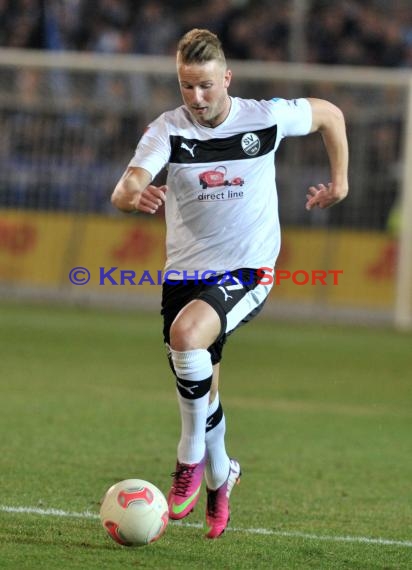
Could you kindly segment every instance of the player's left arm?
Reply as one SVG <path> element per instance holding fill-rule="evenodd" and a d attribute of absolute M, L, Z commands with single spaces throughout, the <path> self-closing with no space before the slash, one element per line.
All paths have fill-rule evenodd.
<path fill-rule="evenodd" d="M 312 123 L 311 132 L 320 132 L 326 149 L 329 161 L 331 174 L 331 181 L 326 185 L 321 183 L 316 186 L 309 187 L 307 195 L 306 209 L 310 210 L 316 206 L 322 209 L 330 207 L 344 199 L 348 193 L 348 144 L 344 116 L 341 110 L 333 104 L 325 100 L 313 98 L 307 98 L 312 108 Z"/>

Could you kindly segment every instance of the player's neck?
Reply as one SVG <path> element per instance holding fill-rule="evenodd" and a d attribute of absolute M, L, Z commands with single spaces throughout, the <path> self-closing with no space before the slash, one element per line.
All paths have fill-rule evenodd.
<path fill-rule="evenodd" d="M 205 121 L 204 127 L 205 126 L 211 128 L 215 128 L 217 127 L 225 121 L 229 115 L 231 108 L 232 102 L 231 98 L 228 94 L 227 97 L 225 101 L 225 105 L 221 113 L 213 119 L 209 121 Z"/>

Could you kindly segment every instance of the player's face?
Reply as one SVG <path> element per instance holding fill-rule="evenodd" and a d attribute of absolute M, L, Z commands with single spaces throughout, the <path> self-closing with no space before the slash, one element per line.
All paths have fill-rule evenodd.
<path fill-rule="evenodd" d="M 223 122 L 229 113 L 231 103 L 227 91 L 231 78 L 231 71 L 227 69 L 221 62 L 214 60 L 201 64 L 183 64 L 180 60 L 178 55 L 177 64 L 177 70 L 181 93 L 185 104 L 194 119 L 200 124 L 205 126 L 214 127 Z"/>

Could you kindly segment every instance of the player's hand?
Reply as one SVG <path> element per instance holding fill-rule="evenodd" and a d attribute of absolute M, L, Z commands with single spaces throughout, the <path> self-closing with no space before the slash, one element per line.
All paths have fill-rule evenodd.
<path fill-rule="evenodd" d="M 143 191 L 136 196 L 132 202 L 133 209 L 146 213 L 155 214 L 160 207 L 165 203 L 166 199 L 166 194 L 168 187 L 164 185 L 158 187 L 153 185 L 148 185 Z"/>
<path fill-rule="evenodd" d="M 307 200 L 305 206 L 307 210 L 311 210 L 315 207 L 322 209 L 328 208 L 339 202 L 345 198 L 348 192 L 347 188 L 342 187 L 329 183 L 326 187 L 323 183 L 316 186 L 309 187 L 308 192 L 306 196 Z"/>

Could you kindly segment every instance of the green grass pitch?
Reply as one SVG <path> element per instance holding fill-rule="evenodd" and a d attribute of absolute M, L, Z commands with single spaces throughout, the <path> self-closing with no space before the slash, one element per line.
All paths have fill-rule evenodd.
<path fill-rule="evenodd" d="M 243 480 L 233 493 L 231 527 L 219 541 L 203 539 L 204 497 L 184 525 L 170 524 L 160 541 L 144 548 L 126 549 L 109 540 L 96 517 L 103 492 L 114 482 L 131 477 L 147 478 L 167 493 L 174 464 L 179 424 L 174 384 L 162 345 L 160 316 L 135 311 L 123 312 L 10 304 L 0 306 L 0 433 L 0 569 L 121 569 L 125 568 L 234 570 L 245 569 L 412 569 L 412 335 L 380 329 L 278 323 L 261 317 L 236 332 L 226 345 L 221 375 L 221 397 L 228 423 L 227 444 L 229 453 L 242 463 Z M 38 513 L 7 512 L 4 507 L 36 508 Z M 70 513 L 94 513 L 92 518 L 70 516 Z M 67 516 L 51 515 L 50 509 L 61 509 Z"/>

